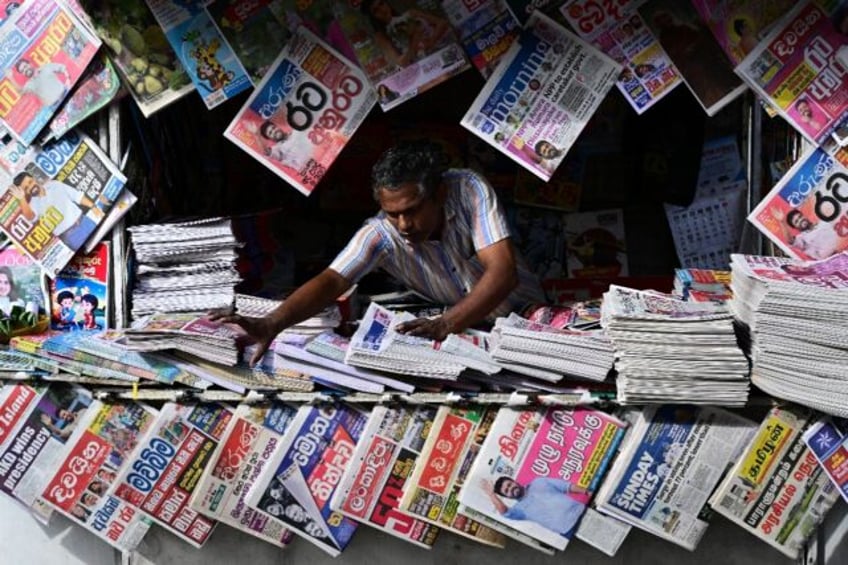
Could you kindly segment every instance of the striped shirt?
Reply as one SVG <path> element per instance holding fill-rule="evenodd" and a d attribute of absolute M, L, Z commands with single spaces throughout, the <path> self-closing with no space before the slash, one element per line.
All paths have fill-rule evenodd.
<path fill-rule="evenodd" d="M 475 252 L 511 236 L 507 220 L 492 188 L 482 176 L 468 169 L 450 169 L 442 175 L 448 191 L 444 207 L 445 220 L 440 239 L 414 244 L 407 243 L 382 211 L 372 218 L 368 219 L 331 264 L 330 268 L 354 283 L 373 270 L 381 268 L 410 288 L 438 303 L 453 305 L 467 295 L 485 271 Z M 519 284 L 504 302 L 489 315 L 490 320 L 521 309 L 530 302 L 544 302 L 544 295 L 538 280 L 519 257 L 518 262 Z"/>

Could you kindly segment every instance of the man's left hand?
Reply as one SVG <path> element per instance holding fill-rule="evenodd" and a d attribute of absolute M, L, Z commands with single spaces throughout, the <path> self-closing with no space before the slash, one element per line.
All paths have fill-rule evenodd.
<path fill-rule="evenodd" d="M 400 333 L 412 336 L 428 338 L 438 341 L 443 341 L 451 332 L 451 324 L 441 316 L 434 318 L 419 318 L 398 325 L 394 328 Z"/>

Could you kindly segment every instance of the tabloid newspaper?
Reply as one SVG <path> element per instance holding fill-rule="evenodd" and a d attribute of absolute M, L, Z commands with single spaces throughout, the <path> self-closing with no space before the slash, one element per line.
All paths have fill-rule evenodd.
<path fill-rule="evenodd" d="M 623 69 L 616 82 L 617 87 L 634 110 L 640 115 L 682 82 L 677 70 L 654 36 L 635 9 L 645 0 L 622 0 L 601 4 L 594 0 L 572 0 L 564 3 L 559 9 L 562 15 L 578 35 L 623 65 Z"/>
<path fill-rule="evenodd" d="M 848 36 L 838 31 L 826 12 L 816 2 L 808 1 L 799 4 L 773 27 L 770 33 L 737 66 L 736 71 L 749 85 L 810 141 L 822 146 L 835 142 L 842 146 L 848 144 L 848 100 L 845 95 L 848 90 Z"/>
<path fill-rule="evenodd" d="M 193 508 L 204 514 L 280 547 L 287 546 L 293 535 L 277 521 L 249 507 L 246 502 L 247 494 L 277 448 L 297 409 L 278 403 L 271 406 L 255 406 L 239 404 L 210 462 L 206 467 L 190 502 Z"/>
<path fill-rule="evenodd" d="M 337 556 L 346 547 L 356 530 L 356 522 L 331 509 L 330 501 L 339 484 L 345 469 L 351 464 L 355 447 L 360 439 L 368 415 L 348 405 L 339 404 L 318 406 L 304 405 L 299 408 L 282 439 L 247 495 L 248 506 L 259 511 L 281 526 L 306 539 L 333 556 Z"/>
<path fill-rule="evenodd" d="M 205 8 L 206 2 L 189 2 L 169 0 L 146 0 L 148 6 L 161 27 L 188 75 L 207 108 L 212 109 L 250 87 L 251 81 L 243 67 Z"/>
<path fill-rule="evenodd" d="M 132 551 L 139 543 L 151 525 L 150 519 L 140 511 L 106 492 L 129 463 L 128 457 L 156 419 L 156 411 L 136 402 L 110 404 L 94 400 L 69 440 L 60 463 L 42 493 L 42 497 L 49 505 L 82 524 L 87 529 L 114 547 L 123 551 Z"/>
<path fill-rule="evenodd" d="M 83 0 L 82 4 L 90 17 L 95 30 L 106 46 L 110 57 L 143 115 L 147 117 L 195 89 L 174 51 L 144 0 L 124 0 L 120 3 Z"/>
<path fill-rule="evenodd" d="M 848 169 L 820 148 L 810 147 L 798 160 L 750 214 L 747 219 L 791 257 L 806 260 L 826 258 L 848 248 L 848 186 Z"/>
<path fill-rule="evenodd" d="M 790 10 L 795 0 L 729 0 L 692 0 L 693 5 L 735 67 L 757 46 L 763 36 L 776 21 Z"/>
<path fill-rule="evenodd" d="M 376 95 L 363 72 L 304 27 L 300 27 L 224 133 L 226 137 L 306 196 L 310 194 L 375 104 Z"/>
<path fill-rule="evenodd" d="M 0 123 L 16 139 L 26 145 L 30 145 L 47 124 L 94 57 L 101 43 L 98 38 L 90 34 L 88 30 L 65 5 L 54 0 L 32 0 L 21 5 L 0 27 Z"/>
<path fill-rule="evenodd" d="M 60 463 L 63 447 L 92 403 L 92 397 L 86 389 L 62 383 L 53 383 L 47 387 L 31 387 L 27 385 L 6 385 L 0 393 L 4 397 L 2 401 L 0 425 L 2 443 L 0 443 L 0 490 L 33 511 L 36 518 L 46 523 L 53 510 L 40 499 L 45 486 Z"/>
<path fill-rule="evenodd" d="M 803 439 L 817 460 L 824 471 L 837 488 L 842 497 L 848 502 L 848 425 L 848 420 L 843 418 L 825 417 L 817 421 L 804 432 Z"/>
<path fill-rule="evenodd" d="M 522 33 L 506 53 L 461 121 L 463 126 L 542 179 L 547 182 L 616 80 L 622 66 L 537 10 L 531 17 Z"/>
<path fill-rule="evenodd" d="M 710 504 L 716 511 L 792 558 L 797 560 L 806 540 L 810 536 L 839 496 L 837 490 L 802 439 L 803 432 L 809 425 L 810 412 L 800 407 L 771 408 L 751 442 L 747 442 L 745 449 L 710 499 Z"/>
<path fill-rule="evenodd" d="M 565 233 L 566 261 L 569 277 L 576 278 L 609 277 L 628 276 L 628 269 L 623 211 L 619 209 L 568 213 L 563 216 L 563 229 Z"/>
<path fill-rule="evenodd" d="M 437 408 L 426 406 L 376 406 L 372 411 L 353 456 L 351 463 L 346 469 L 331 502 L 332 507 L 346 516 L 421 547 L 429 549 L 435 542 L 439 533 L 439 528 L 399 509 L 401 498 L 426 439 L 431 432 Z"/>
<path fill-rule="evenodd" d="M 598 411 L 582 408 L 551 407 L 534 409 L 502 407 L 474 462 L 459 496 L 462 504 L 559 550 L 565 549 L 592 495 L 595 491 L 623 434 L 625 424 L 616 418 Z"/>
<path fill-rule="evenodd" d="M 59 140 L 49 143 L 35 152 L 32 158 L 20 161 L 16 170 L 0 172 L 0 229 L 42 268 L 49 277 L 55 277 L 92 235 L 124 188 L 126 179 L 118 168 L 92 140 L 78 130 L 73 130 Z"/>
<path fill-rule="evenodd" d="M 108 327 L 111 293 L 110 275 L 110 252 L 111 242 L 101 242 L 91 254 L 78 253 L 56 276 L 48 282 L 51 313 L 50 329 L 58 331 L 102 330 Z"/>
<path fill-rule="evenodd" d="M 473 461 L 479 451 L 480 444 L 474 442 L 476 434 L 487 433 L 488 427 L 481 429 L 480 425 L 485 418 L 491 424 L 497 411 L 497 407 L 459 407 L 441 406 L 436 414 L 431 430 L 423 447 L 418 461 L 409 479 L 399 506 L 400 510 L 414 515 L 447 530 L 489 545 L 502 547 L 506 544 L 503 534 L 485 526 L 458 510 L 458 495 Z"/>
<path fill-rule="evenodd" d="M 118 477 L 109 492 L 113 495 L 145 513 L 159 525 L 195 547 L 201 547 L 211 534 L 217 522 L 189 507 L 189 500 L 212 454 L 221 440 L 223 432 L 232 416 L 232 412 L 224 406 L 213 404 L 180 405 L 170 402 L 163 405 L 158 417 L 130 456 L 128 465 Z"/>
<path fill-rule="evenodd" d="M 706 530 L 708 523 L 702 516 L 708 498 L 728 466 L 747 443 L 756 426 L 752 422 L 718 408 L 706 407 L 666 405 L 645 408 L 633 426 L 595 501 L 598 510 L 693 551 Z"/>
<path fill-rule="evenodd" d="M 367 14 L 358 1 L 337 2 L 337 18 L 354 51 L 359 64 L 376 90 L 381 108 L 386 111 L 471 67 L 438 0 L 411 0 L 404 2 L 383 2 L 369 3 Z"/>
<path fill-rule="evenodd" d="M 470 61 L 485 78 L 489 77 L 505 52 L 520 33 L 520 25 L 506 4 L 505 0 L 468 1 L 464 0 L 442 0 L 442 8 L 454 29 Z"/>

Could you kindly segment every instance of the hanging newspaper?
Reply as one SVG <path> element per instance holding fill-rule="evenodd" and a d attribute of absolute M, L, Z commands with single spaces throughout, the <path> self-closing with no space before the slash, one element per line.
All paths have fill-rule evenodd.
<path fill-rule="evenodd" d="M 50 277 L 55 277 L 92 235 L 124 188 L 126 179 L 117 167 L 90 138 L 76 130 L 34 152 L 34 158 L 20 161 L 18 169 L 6 173 L 0 168 L 0 229 L 29 256 L 34 259 Z"/>
<path fill-rule="evenodd" d="M 129 463 L 128 456 L 156 419 L 156 411 L 139 403 L 107 404 L 95 400 L 69 440 L 59 466 L 53 472 L 52 478 L 44 489 L 42 496 L 47 503 L 69 517 L 79 522 L 88 530 L 119 550 L 132 552 L 140 542 L 152 523 L 148 517 L 122 500 L 106 493 Z"/>
<path fill-rule="evenodd" d="M 311 542 L 331 555 L 336 557 L 346 547 L 356 530 L 357 523 L 331 509 L 330 501 L 339 484 L 344 471 L 351 463 L 355 447 L 359 441 L 367 416 L 357 409 L 344 405 L 311 406 L 303 404 L 298 411 L 272 456 L 261 472 L 247 495 L 248 506 L 257 510 L 272 521 Z"/>
<path fill-rule="evenodd" d="M 832 417 L 828 416 L 820 419 L 804 432 L 803 439 L 824 471 L 836 487 L 843 498 L 848 502 L 848 425 L 848 419 Z"/>
<path fill-rule="evenodd" d="M 645 408 L 634 425 L 595 501 L 598 510 L 690 550 L 694 550 L 709 525 L 701 515 L 709 497 L 728 465 L 747 443 L 755 428 L 753 422 L 717 408 L 667 405 Z"/>
<path fill-rule="evenodd" d="M 479 448 L 474 442 L 475 435 L 479 433 L 481 423 L 487 418 L 490 424 L 497 411 L 497 407 L 459 407 L 441 406 L 436 414 L 432 428 L 421 450 L 419 460 L 414 469 L 399 505 L 400 510 L 452 532 L 485 544 L 500 547 L 505 545 L 504 535 L 478 522 L 459 510 L 458 495 Z"/>
<path fill-rule="evenodd" d="M 301 26 L 248 100 L 225 131 L 225 136 L 272 171 L 307 196 L 312 192 L 374 105 L 377 97 L 362 71 L 329 47 L 311 31 Z"/>
<path fill-rule="evenodd" d="M 511 46 L 462 120 L 462 125 L 547 182 L 613 84 L 621 69 L 620 65 L 543 14 L 535 12 L 519 37 Z"/>
<path fill-rule="evenodd" d="M 35 517 L 46 523 L 53 511 L 41 498 L 43 490 L 60 463 L 63 448 L 79 423 L 84 418 L 92 400 L 90 392 L 83 388 L 61 383 L 53 383 L 48 387 L 30 387 L 26 385 L 7 385 L 0 393 L 5 399 L 2 404 L 3 424 L 0 446 L 0 491 L 12 497 L 34 512 Z"/>
<path fill-rule="evenodd" d="M 355 52 L 358 62 L 377 92 L 381 108 L 386 111 L 466 70 L 470 66 L 447 18 L 437 2 L 428 0 L 411 0 L 400 7 L 398 2 L 373 2 L 363 3 L 350 0 L 336 3 L 337 18 Z"/>
<path fill-rule="evenodd" d="M 488 0 L 473 2 L 462 0 L 442 0 L 442 8 L 453 26 L 470 61 L 485 79 L 490 76 L 502 57 L 520 32 L 520 25 L 504 0 Z"/>
<path fill-rule="evenodd" d="M 824 147 L 837 143 L 843 146 L 848 144 L 848 101 L 845 96 L 848 86 L 848 35 L 839 31 L 823 9 L 816 2 L 808 1 L 797 5 L 793 10 L 777 23 L 769 34 L 736 68 L 736 72 L 803 135 L 812 142 Z"/>
<path fill-rule="evenodd" d="M 108 49 L 108 54 L 143 115 L 147 117 L 194 90 L 193 85 L 144 0 L 124 0 L 118 3 L 95 0 L 81 0 L 90 17 L 97 33 Z"/>
<path fill-rule="evenodd" d="M 563 4 L 559 10 L 578 35 L 623 65 L 623 69 L 616 82 L 617 87 L 634 110 L 640 115 L 682 82 L 677 70 L 636 10 L 644 0 L 623 0 L 602 4 L 594 0 L 573 0 Z"/>
<path fill-rule="evenodd" d="M 771 408 L 752 440 L 744 443 L 745 449 L 710 499 L 713 509 L 744 528 L 791 558 L 798 559 L 806 541 L 822 521 L 825 514 L 839 497 L 837 491 L 801 437 L 809 424 L 810 412 L 802 407 Z"/>
<path fill-rule="evenodd" d="M 60 105 L 80 78 L 101 44 L 63 3 L 52 0 L 32 0 L 21 5 L 0 27 L 0 122 L 21 144 L 30 145 L 49 122 Z"/>
<path fill-rule="evenodd" d="M 352 463 L 347 467 L 331 502 L 331 507 L 348 517 L 388 533 L 423 548 L 429 549 L 435 542 L 440 529 L 399 509 L 400 499 L 432 426 L 436 411 L 434 407 L 423 406 L 419 407 L 403 406 L 394 407 L 376 406 L 372 411 L 352 458 Z"/>
<path fill-rule="evenodd" d="M 293 535 L 278 522 L 248 506 L 246 502 L 247 494 L 261 472 L 267 465 L 295 414 L 297 409 L 281 404 L 268 407 L 262 407 L 240 404 L 236 410 L 218 447 L 204 471 L 190 504 L 195 510 L 240 530 L 280 547 L 287 546 Z"/>
<path fill-rule="evenodd" d="M 198 548 L 208 539 L 216 523 L 213 519 L 199 513 L 189 506 L 189 500 L 210 457 L 221 440 L 223 432 L 232 416 L 232 412 L 223 406 L 211 404 L 181 405 L 166 402 L 154 423 L 133 451 L 128 464 L 110 490 L 111 494 L 145 513 L 161 526 L 183 540 Z"/>
<path fill-rule="evenodd" d="M 169 0 L 146 0 L 148 5 L 208 109 L 212 109 L 250 87 L 251 81 L 238 59 L 204 7 L 205 2 L 184 2 Z"/>
<path fill-rule="evenodd" d="M 820 148 L 810 147 L 798 160 L 748 217 L 749 221 L 791 257 L 804 260 L 825 259 L 848 248 L 848 169 Z"/>
<path fill-rule="evenodd" d="M 623 434 L 625 424 L 616 418 L 596 410 L 560 407 L 529 409 L 503 407 L 499 411 L 493 426 L 472 466 L 465 484 L 459 495 L 462 504 L 559 550 L 565 549 L 591 497 L 601 480 Z"/>

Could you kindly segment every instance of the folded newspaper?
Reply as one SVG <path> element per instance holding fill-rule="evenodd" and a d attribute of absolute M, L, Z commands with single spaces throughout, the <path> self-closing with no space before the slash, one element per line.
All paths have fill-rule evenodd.
<path fill-rule="evenodd" d="M 237 339 L 244 335 L 244 330 L 234 325 L 211 321 L 204 314 L 188 313 L 157 313 L 134 321 L 132 327 L 124 330 L 124 339 L 119 343 L 127 349 L 137 351 L 157 351 L 165 349 L 174 349 L 195 355 L 207 360 L 233 366 L 237 364 L 239 356 Z"/>

